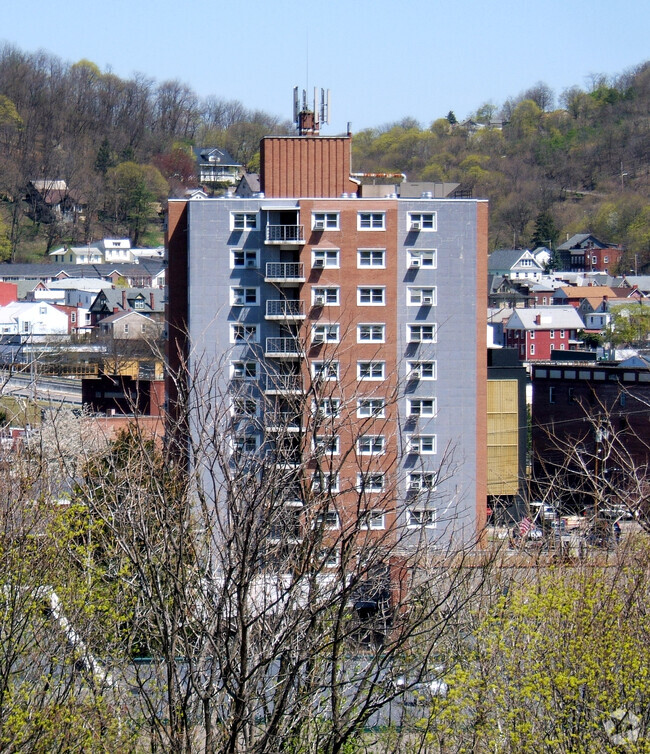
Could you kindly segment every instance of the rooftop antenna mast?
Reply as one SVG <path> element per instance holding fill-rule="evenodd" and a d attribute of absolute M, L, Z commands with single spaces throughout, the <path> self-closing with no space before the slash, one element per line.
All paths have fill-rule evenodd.
<path fill-rule="evenodd" d="M 306 88 L 302 90 L 302 96 L 300 96 L 299 87 L 295 86 L 293 90 L 293 120 L 298 130 L 299 135 L 319 135 L 320 125 L 329 123 L 330 105 L 330 90 L 320 89 L 320 100 L 318 94 L 318 89 L 314 86 L 313 95 L 313 101 L 310 108 L 308 104 Z"/>

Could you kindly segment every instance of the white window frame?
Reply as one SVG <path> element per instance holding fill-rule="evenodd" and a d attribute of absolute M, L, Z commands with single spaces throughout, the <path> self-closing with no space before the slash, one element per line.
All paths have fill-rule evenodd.
<path fill-rule="evenodd" d="M 231 249 L 230 264 L 231 269 L 257 269 L 260 265 L 260 253 L 259 249 L 254 250 L 250 249 L 234 248 L 236 249 Z"/>
<path fill-rule="evenodd" d="M 336 306 L 340 305 L 340 286 L 316 286 L 311 288 L 312 306 Z M 323 299 L 323 303 L 317 303 L 317 299 Z"/>
<path fill-rule="evenodd" d="M 322 418 L 335 418 L 340 415 L 341 405 L 341 400 L 338 398 L 321 398 L 318 402 L 314 402 L 313 409 L 314 416 Z"/>
<path fill-rule="evenodd" d="M 339 476 L 338 472 L 322 471 L 320 472 L 315 472 L 312 478 L 312 482 L 311 487 L 313 491 L 318 493 L 323 492 L 330 494 L 339 492 L 340 487 Z M 321 489 L 321 479 L 324 481 L 325 490 Z"/>
<path fill-rule="evenodd" d="M 437 323 L 421 322 L 415 323 L 407 323 L 407 341 L 410 343 L 437 343 Z"/>
<path fill-rule="evenodd" d="M 230 362 L 230 378 L 233 379 L 250 380 L 250 381 L 259 379 L 259 362 L 252 360 L 235 360 Z"/>
<path fill-rule="evenodd" d="M 230 343 L 255 343 L 259 342 L 259 328 L 257 323 L 235 322 L 237 323 L 230 323 Z M 238 333 L 241 329 L 242 337 L 238 337 Z M 247 331 L 251 331 L 248 334 Z"/>
<path fill-rule="evenodd" d="M 362 435 L 357 440 L 357 454 L 363 456 L 369 456 L 384 455 L 386 448 L 386 440 L 384 435 Z"/>
<path fill-rule="evenodd" d="M 385 286 L 357 286 L 357 302 L 358 306 L 385 306 L 386 292 Z M 369 300 L 363 300 L 367 298 Z"/>
<path fill-rule="evenodd" d="M 535 355 L 535 344 L 530 344 L 530 355 Z"/>
<path fill-rule="evenodd" d="M 230 286 L 230 300 L 231 306 L 242 306 L 246 307 L 259 306 L 259 288 L 250 286 Z"/>
<path fill-rule="evenodd" d="M 317 323 L 312 326 L 311 339 L 312 345 L 322 343 L 340 343 L 340 323 Z"/>
<path fill-rule="evenodd" d="M 357 362 L 357 378 L 361 381 L 380 381 L 385 379 L 385 361 L 381 360 L 362 360 Z"/>
<path fill-rule="evenodd" d="M 383 248 L 359 248 L 357 251 L 357 269 L 367 269 L 371 268 L 378 269 L 385 269 L 386 250 Z"/>
<path fill-rule="evenodd" d="M 409 249 L 407 255 L 407 266 L 409 269 L 418 268 L 422 268 L 426 270 L 437 269 L 437 249 Z"/>
<path fill-rule="evenodd" d="M 359 519 L 359 525 L 361 530 L 380 531 L 385 529 L 385 511 L 374 509 L 365 509 L 360 512 Z"/>
<path fill-rule="evenodd" d="M 407 398 L 407 415 L 411 417 L 423 417 L 432 418 L 436 416 L 437 412 L 437 397 L 415 397 L 413 398 Z"/>
<path fill-rule="evenodd" d="M 232 396 L 231 401 L 230 413 L 235 418 L 251 419 L 259 416 L 259 404 L 257 400 L 248 395 L 238 395 Z"/>
<path fill-rule="evenodd" d="M 437 528 L 437 510 L 429 508 L 409 508 L 407 512 L 408 519 L 407 522 L 407 527 L 412 529 L 421 528 L 433 529 Z"/>
<path fill-rule="evenodd" d="M 437 289 L 435 286 L 425 287 L 413 287 L 409 286 L 407 289 L 407 305 L 420 307 L 425 306 L 437 306 Z"/>
<path fill-rule="evenodd" d="M 384 418 L 386 402 L 384 398 L 366 397 L 368 398 L 359 398 L 357 401 L 357 418 Z"/>
<path fill-rule="evenodd" d="M 340 213 L 337 211 L 312 211 L 311 216 L 311 224 L 312 230 L 322 231 L 323 230 L 340 230 Z"/>
<path fill-rule="evenodd" d="M 335 510 L 326 510 L 328 511 L 318 512 L 313 522 L 315 527 L 321 527 L 327 530 L 339 530 L 341 526 L 340 514 Z"/>
<path fill-rule="evenodd" d="M 423 491 L 431 492 L 437 490 L 437 476 L 436 472 L 424 471 L 416 471 L 408 474 L 407 479 L 407 490 L 411 492 Z"/>
<path fill-rule="evenodd" d="M 340 566 L 341 558 L 339 549 L 335 548 L 323 548 L 319 551 L 318 556 L 322 567 L 326 569 L 336 568 Z"/>
<path fill-rule="evenodd" d="M 437 231 L 437 212 L 433 211 L 428 211 L 424 212 L 418 211 L 411 211 L 407 213 L 407 231 L 415 230 L 414 225 L 419 225 L 417 229 L 421 232 L 433 232 Z"/>
<path fill-rule="evenodd" d="M 385 343 L 385 329 L 386 327 L 384 323 L 359 323 L 357 326 L 357 343 Z"/>
<path fill-rule="evenodd" d="M 411 378 L 416 371 L 418 380 L 426 380 L 433 381 L 437 379 L 437 360 L 419 360 L 417 361 L 407 361 L 407 377 Z"/>
<path fill-rule="evenodd" d="M 360 231 L 384 231 L 386 228 L 386 215 L 385 211 L 379 211 L 375 210 L 373 211 L 357 212 L 357 229 Z"/>
<path fill-rule="evenodd" d="M 249 435 L 245 435 L 234 438 L 233 445 L 233 455 L 252 454 L 258 451 L 260 444 L 260 437 L 256 434 Z"/>
<path fill-rule="evenodd" d="M 340 269 L 340 248 L 324 248 L 312 247 L 312 268 L 329 269 Z M 319 261 L 323 263 L 318 264 Z"/>
<path fill-rule="evenodd" d="M 435 455 L 437 452 L 437 436 L 434 434 L 428 434 L 426 435 L 412 435 L 408 437 L 408 453 L 416 455 Z"/>
<path fill-rule="evenodd" d="M 255 211 L 231 211 L 230 216 L 230 231 L 244 231 L 257 230 L 259 223 L 259 214 Z"/>
<path fill-rule="evenodd" d="M 337 435 L 327 434 L 313 435 L 313 448 L 315 453 L 322 453 L 328 456 L 339 455 L 340 453 L 340 437 Z"/>
<path fill-rule="evenodd" d="M 368 472 L 358 472 L 356 487 L 359 492 L 368 493 L 380 493 L 385 491 L 386 477 L 385 472 L 373 471 Z"/>
<path fill-rule="evenodd" d="M 339 379 L 340 371 L 340 361 L 327 360 L 325 361 L 311 361 L 312 378 L 315 380 L 328 381 L 335 381 Z"/>

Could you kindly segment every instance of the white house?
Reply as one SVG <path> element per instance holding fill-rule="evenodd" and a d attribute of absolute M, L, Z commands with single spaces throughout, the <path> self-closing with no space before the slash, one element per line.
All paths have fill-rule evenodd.
<path fill-rule="evenodd" d="M 42 302 L 14 302 L 0 308 L 0 335 L 29 335 L 33 336 L 68 335 L 68 317 L 66 313 L 61 311 L 51 304 Z"/>

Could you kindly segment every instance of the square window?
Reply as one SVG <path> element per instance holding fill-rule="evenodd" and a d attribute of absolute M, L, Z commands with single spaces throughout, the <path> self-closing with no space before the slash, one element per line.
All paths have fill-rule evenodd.
<path fill-rule="evenodd" d="M 358 305 L 385 305 L 385 287 L 369 287 L 361 286 L 357 288 L 357 295 Z"/>
<path fill-rule="evenodd" d="M 338 435 L 321 435 L 317 436 L 315 435 L 313 439 L 314 450 L 317 454 L 338 455 L 340 451 L 340 443 Z"/>
<path fill-rule="evenodd" d="M 322 230 L 339 230 L 339 212 L 312 212 L 312 229 L 317 231 Z"/>
<path fill-rule="evenodd" d="M 436 414 L 436 398 L 411 398 L 407 400 L 408 416 L 434 417 Z"/>
<path fill-rule="evenodd" d="M 312 305 L 316 306 L 339 305 L 340 301 L 340 288 L 337 286 L 332 286 L 328 287 L 312 287 Z"/>
<path fill-rule="evenodd" d="M 357 268 L 385 268 L 385 249 L 359 249 L 357 253 Z"/>
<path fill-rule="evenodd" d="M 357 215 L 357 226 L 358 230 L 385 230 L 385 212 L 359 212 Z"/>
<path fill-rule="evenodd" d="M 436 435 L 412 435 L 408 441 L 408 453 L 416 455 L 431 455 L 436 453 Z"/>
<path fill-rule="evenodd" d="M 235 361 L 231 363 L 231 378 L 239 380 L 252 380 L 257 379 L 258 375 L 257 368 L 257 362 L 253 361 Z"/>
<path fill-rule="evenodd" d="M 418 268 L 435 269 L 437 266 L 437 251 L 432 249 L 428 250 L 409 250 L 407 256 L 407 266 L 410 268 Z"/>
<path fill-rule="evenodd" d="M 429 324 L 415 324 L 408 324 L 407 327 L 408 342 L 416 342 L 435 343 L 437 338 L 436 325 L 435 323 Z"/>
<path fill-rule="evenodd" d="M 258 299 L 259 289 L 255 287 L 231 287 L 231 306 L 258 306 Z"/>
<path fill-rule="evenodd" d="M 363 510 L 359 516 L 359 525 L 361 530 L 385 530 L 385 515 L 384 511 L 378 510 Z"/>
<path fill-rule="evenodd" d="M 436 510 L 428 509 L 410 509 L 408 512 L 408 519 L 407 526 L 411 528 L 436 528 L 437 514 Z"/>
<path fill-rule="evenodd" d="M 385 375 L 385 361 L 358 361 L 357 364 L 358 380 L 383 380 Z"/>
<path fill-rule="evenodd" d="M 407 364 L 407 378 L 413 380 L 435 380 L 437 377 L 437 365 L 436 361 L 409 361 Z"/>
<path fill-rule="evenodd" d="M 134 309 L 137 310 L 144 310 L 145 306 L 145 300 L 139 297 L 135 299 L 134 304 Z"/>
<path fill-rule="evenodd" d="M 372 417 L 381 418 L 385 417 L 385 399 L 381 398 L 362 398 L 357 400 L 357 416 L 360 418 L 368 418 Z"/>
<path fill-rule="evenodd" d="M 231 332 L 230 343 L 253 342 L 257 342 L 258 336 L 258 329 L 257 324 L 234 323 L 230 325 Z"/>
<path fill-rule="evenodd" d="M 413 306 L 435 306 L 437 302 L 437 291 L 435 287 L 424 288 L 416 287 L 407 287 L 407 304 Z"/>
<path fill-rule="evenodd" d="M 247 230 L 257 230 L 257 220 L 258 216 L 256 212 L 231 212 L 231 230 L 236 230 L 240 231 Z"/>
<path fill-rule="evenodd" d="M 338 269 L 340 265 L 339 259 L 340 253 L 340 249 L 330 249 L 312 248 L 312 268 L 319 268 Z"/>
<path fill-rule="evenodd" d="M 340 518 L 338 512 L 329 510 L 317 514 L 315 521 L 316 526 L 332 530 L 340 528 Z"/>
<path fill-rule="evenodd" d="M 422 231 L 437 231 L 437 212 L 409 212 L 407 215 L 407 231 L 413 232 Z"/>
<path fill-rule="evenodd" d="M 385 326 L 382 322 L 377 324 L 361 324 L 357 325 L 357 343 L 376 342 L 383 343 L 385 340 Z"/>
<path fill-rule="evenodd" d="M 318 381 L 327 380 L 338 380 L 339 376 L 339 361 L 312 361 L 312 373 L 313 379 Z"/>
<path fill-rule="evenodd" d="M 385 438 L 381 435 L 364 435 L 357 439 L 357 452 L 361 455 L 379 455 L 384 453 L 385 447 Z"/>
<path fill-rule="evenodd" d="M 234 418 L 251 418 L 257 416 L 257 401 L 254 399 L 242 396 L 234 396 L 232 399 L 231 413 Z"/>
<path fill-rule="evenodd" d="M 337 417 L 340 412 L 340 399 L 336 398 L 325 398 L 320 400 L 314 404 L 314 412 L 317 418 L 328 418 Z"/>
<path fill-rule="evenodd" d="M 357 473 L 357 489 L 361 492 L 381 492 L 384 490 L 385 480 L 385 476 L 383 472 L 371 472 L 367 473 Z"/>
<path fill-rule="evenodd" d="M 409 492 L 417 492 L 422 490 L 427 491 L 432 491 L 436 489 L 437 481 L 437 476 L 435 472 L 413 472 L 408 475 L 407 483 Z"/>
<path fill-rule="evenodd" d="M 327 324 L 317 324 L 312 327 L 312 344 L 329 343 L 338 343 L 340 335 L 340 327 L 338 323 L 329 323 Z"/>
<path fill-rule="evenodd" d="M 338 493 L 339 489 L 339 477 L 337 472 L 316 472 L 313 477 L 312 482 L 312 490 L 319 493 Z"/>
<path fill-rule="evenodd" d="M 253 250 L 233 249 L 231 252 L 231 268 L 235 269 L 240 268 L 259 268 L 259 250 Z"/>

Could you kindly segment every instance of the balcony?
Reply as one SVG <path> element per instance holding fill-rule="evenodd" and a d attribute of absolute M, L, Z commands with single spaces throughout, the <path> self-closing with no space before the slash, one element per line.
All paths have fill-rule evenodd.
<path fill-rule="evenodd" d="M 267 375 L 266 380 L 265 393 L 269 395 L 280 395 L 289 394 L 298 395 L 303 393 L 303 380 L 301 375 Z"/>
<path fill-rule="evenodd" d="M 265 282 L 280 285 L 291 285 L 305 282 L 304 267 L 304 263 L 284 263 L 270 262 L 266 264 L 265 277 Z"/>
<path fill-rule="evenodd" d="M 268 337 L 265 343 L 265 358 L 296 359 L 301 358 L 301 343 L 296 337 Z"/>
<path fill-rule="evenodd" d="M 266 309 L 265 318 L 268 320 L 293 321 L 305 320 L 305 312 L 304 301 L 297 299 L 280 299 L 278 300 L 268 300 L 266 303 Z"/>
<path fill-rule="evenodd" d="M 304 225 L 280 225 L 266 225 L 266 244 L 290 246 L 301 246 L 305 244 L 304 233 Z"/>
<path fill-rule="evenodd" d="M 276 411 L 266 415 L 267 431 L 275 433 L 294 433 L 299 432 L 302 428 L 301 420 L 303 416 L 294 410 L 292 411 Z"/>

